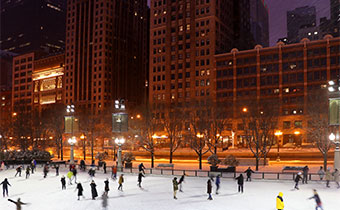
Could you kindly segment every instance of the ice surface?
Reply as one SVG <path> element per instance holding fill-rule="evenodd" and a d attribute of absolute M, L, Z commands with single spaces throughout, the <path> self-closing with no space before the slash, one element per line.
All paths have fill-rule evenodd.
<path fill-rule="evenodd" d="M 300 191 L 292 190 L 294 185 L 293 181 L 277 181 L 255 180 L 251 182 L 245 182 L 245 193 L 241 194 L 237 192 L 237 184 L 233 179 L 227 178 L 221 178 L 221 187 L 219 195 L 213 194 L 213 201 L 207 200 L 206 186 L 207 178 L 199 177 L 186 177 L 183 187 L 184 191 L 177 194 L 178 200 L 173 200 L 172 189 L 172 180 L 173 176 L 166 176 L 146 175 L 142 182 L 143 190 L 137 187 L 137 174 L 125 174 L 124 192 L 117 191 L 118 186 L 117 181 L 110 180 L 110 187 L 108 205 L 108 209 L 141 210 L 182 210 L 204 210 L 213 209 L 217 210 L 221 209 L 226 210 L 275 210 L 276 197 L 279 192 L 283 192 L 283 197 L 285 205 L 285 210 L 310 210 L 315 209 L 315 201 L 307 199 L 313 195 L 312 189 L 317 189 L 321 198 L 325 210 L 340 210 L 340 189 L 335 188 L 335 183 L 331 183 L 331 188 L 326 188 L 324 182 L 311 182 L 306 185 L 300 185 Z M 7 177 L 12 187 L 9 187 L 9 198 L 16 200 L 19 196 L 22 201 L 30 204 L 22 208 L 26 210 L 98 210 L 102 209 L 102 203 L 100 197 L 104 189 L 104 180 L 111 175 L 102 172 L 97 172 L 95 179 L 99 196 L 96 201 L 91 199 L 90 179 L 87 173 L 78 171 L 78 180 L 83 184 L 85 198 L 77 202 L 77 193 L 75 190 L 75 185 L 67 185 L 67 190 L 62 191 L 60 180 L 61 176 L 56 177 L 54 169 L 51 169 L 46 179 L 43 178 L 42 168 L 39 167 L 37 172 L 28 179 L 25 179 L 25 169 L 22 173 L 22 177 L 14 177 L 15 169 L 0 171 L 0 181 Z M 0 198 L 0 210 L 16 209 L 15 205 L 7 200 L 7 198 Z M 66 175 L 66 169 L 62 166 L 61 175 Z"/>

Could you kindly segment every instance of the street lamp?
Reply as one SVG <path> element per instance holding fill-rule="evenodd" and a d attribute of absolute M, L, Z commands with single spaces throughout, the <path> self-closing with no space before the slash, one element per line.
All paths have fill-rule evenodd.
<path fill-rule="evenodd" d="M 74 162 L 74 145 L 77 141 L 75 137 L 70 138 L 68 139 L 68 143 L 69 143 L 71 147 L 70 156 L 70 163 L 73 164 Z"/>
<path fill-rule="evenodd" d="M 280 162 L 280 158 L 279 153 L 280 143 L 279 139 L 280 137 L 283 133 L 281 131 L 277 131 L 276 130 L 275 135 L 277 138 L 277 162 Z"/>
<path fill-rule="evenodd" d="M 125 139 L 123 138 L 117 138 L 116 137 L 115 142 L 118 146 L 119 147 L 118 150 L 118 160 L 117 169 L 120 171 L 122 171 L 122 151 L 121 146 L 125 143 Z"/>
<path fill-rule="evenodd" d="M 83 159 L 86 160 L 86 137 L 83 133 L 80 137 L 80 138 L 83 142 Z"/>
<path fill-rule="evenodd" d="M 339 135 L 334 135 L 334 133 L 331 133 L 329 136 L 330 141 L 332 141 L 336 146 L 334 153 L 334 169 L 338 169 L 339 171 L 340 167 L 340 146 Z"/>

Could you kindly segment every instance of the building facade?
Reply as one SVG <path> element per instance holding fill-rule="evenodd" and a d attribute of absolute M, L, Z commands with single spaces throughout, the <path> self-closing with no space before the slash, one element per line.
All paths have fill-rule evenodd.
<path fill-rule="evenodd" d="M 299 29 L 303 28 L 312 27 L 316 26 L 316 9 L 313 5 L 312 7 L 307 6 L 303 6 L 305 7 L 300 7 L 290 11 L 287 11 L 287 34 L 288 42 L 291 43 L 297 43 L 301 41 L 298 38 Z"/>
<path fill-rule="evenodd" d="M 330 0 L 330 16 L 331 28 L 330 33 L 335 37 L 336 37 L 340 36 L 340 1 L 338 0 Z"/>
<path fill-rule="evenodd" d="M 253 34 L 255 44 L 259 44 L 263 46 L 264 47 L 268 47 L 269 45 L 269 23 L 268 14 L 269 12 L 264 0 L 250 0 L 250 21 L 252 36 Z"/>
<path fill-rule="evenodd" d="M 0 40 L 1 50 L 21 54 L 28 53 L 37 50 L 42 50 L 48 52 L 52 52 L 59 51 L 64 48 L 65 32 L 65 12 L 66 0 L 47 0 L 33 1 L 27 0 L 15 1 L 1 0 L 1 36 Z"/>
<path fill-rule="evenodd" d="M 278 130 L 281 130 L 283 134 L 282 144 L 292 143 L 300 141 L 303 145 L 309 141 L 307 137 L 305 129 L 307 126 L 307 116 L 308 98 L 314 91 L 326 86 L 328 81 L 337 79 L 339 74 L 340 66 L 340 39 L 327 35 L 321 40 L 315 41 L 311 41 L 304 39 L 299 43 L 286 45 L 280 41 L 275 47 L 262 48 L 259 44 L 254 50 L 240 51 L 233 49 L 231 53 L 216 55 L 216 93 L 216 100 L 225 105 L 232 107 L 234 115 L 233 123 L 230 127 L 237 137 L 236 141 L 241 141 L 242 137 L 242 124 L 238 119 L 237 113 L 241 113 L 240 101 L 270 99 L 277 100 L 280 105 Z"/>
<path fill-rule="evenodd" d="M 128 103 L 137 104 L 141 104 L 146 96 L 146 86 L 148 59 L 148 12 L 147 1 L 121 0 L 114 1 L 104 0 L 93 1 L 89 0 L 69 0 L 67 4 L 66 47 L 65 56 L 66 60 L 65 79 L 65 104 L 74 104 L 93 113 L 97 113 L 105 109 L 113 106 L 112 103 L 117 99 L 125 99 Z"/>

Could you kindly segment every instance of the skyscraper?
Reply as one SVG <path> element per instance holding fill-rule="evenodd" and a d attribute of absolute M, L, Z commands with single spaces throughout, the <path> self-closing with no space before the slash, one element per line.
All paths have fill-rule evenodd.
<path fill-rule="evenodd" d="M 305 7 L 300 7 L 290 11 L 287 11 L 287 34 L 288 42 L 290 43 L 294 43 L 299 42 L 298 37 L 299 29 L 307 27 L 312 27 L 316 26 L 316 9 L 314 6 L 310 7 L 308 6 L 303 6 Z"/>
<path fill-rule="evenodd" d="M 104 0 L 99 0 L 95 1 L 89 0 L 69 0 L 67 6 L 66 45 L 66 49 L 65 56 L 66 60 L 65 79 L 65 104 L 73 103 L 94 113 L 98 113 L 105 108 L 111 106 L 112 102 L 116 99 L 122 98 L 133 104 L 141 104 L 146 93 L 146 89 L 145 85 L 147 72 L 148 54 L 148 9 L 146 0 L 134 1 L 136 0 L 118 0 L 114 1 Z"/>
<path fill-rule="evenodd" d="M 340 1 L 338 0 L 330 0 L 330 10 L 331 16 L 330 14 L 331 28 L 331 34 L 335 37 L 336 37 L 340 36 Z"/>
<path fill-rule="evenodd" d="M 268 47 L 269 45 L 269 24 L 268 13 L 268 9 L 263 0 L 250 0 L 250 19 L 251 31 L 253 35 L 255 44 L 259 44 L 263 46 L 264 47 Z"/>
<path fill-rule="evenodd" d="M 15 1 L 1 0 L 1 36 L 0 40 L 1 50 L 21 54 L 28 53 L 37 50 L 42 50 L 48 52 L 58 51 L 64 48 L 65 32 L 65 5 L 66 0 L 43 0 L 35 1 L 27 0 Z"/>

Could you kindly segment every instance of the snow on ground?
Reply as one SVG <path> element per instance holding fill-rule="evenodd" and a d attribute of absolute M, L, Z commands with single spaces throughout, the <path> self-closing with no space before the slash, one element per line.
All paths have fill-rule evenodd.
<path fill-rule="evenodd" d="M 276 195 L 281 191 L 282 192 L 286 210 L 308 210 L 315 209 L 315 201 L 307 199 L 313 195 L 312 189 L 317 189 L 321 198 L 325 210 L 339 210 L 340 202 L 340 189 L 336 189 L 335 184 L 331 183 L 331 188 L 326 188 L 324 183 L 318 182 L 312 182 L 307 185 L 301 185 L 299 191 L 293 190 L 294 183 L 291 181 L 277 181 L 255 180 L 251 182 L 245 182 L 245 193 L 241 194 L 237 192 L 237 185 L 235 180 L 228 178 L 221 179 L 221 187 L 219 195 L 213 195 L 213 201 L 207 200 L 206 187 L 207 178 L 201 177 L 186 177 L 184 185 L 184 193 L 178 192 L 178 200 L 173 200 L 172 189 L 172 180 L 173 176 L 167 176 L 147 175 L 142 184 L 144 190 L 137 187 L 137 174 L 125 174 L 125 182 L 123 186 L 124 192 L 117 192 L 117 181 L 110 180 L 109 205 L 108 209 L 141 210 L 151 210 L 155 209 L 160 210 L 189 210 L 193 209 L 198 210 L 218 209 L 229 210 L 275 210 Z M 100 197 L 104 189 L 104 180 L 110 176 L 99 171 L 94 179 L 96 183 L 99 196 L 96 200 L 91 200 L 90 179 L 87 173 L 83 172 L 79 172 L 78 179 L 83 185 L 85 198 L 77 202 L 77 193 L 75 190 L 75 185 L 67 185 L 67 190 L 61 191 L 60 176 L 56 178 L 54 169 L 51 170 L 46 179 L 43 178 L 42 168 L 39 167 L 37 172 L 28 179 L 25 179 L 25 169 L 22 173 L 22 177 L 14 177 L 15 169 L 0 171 L 0 181 L 7 177 L 12 187 L 9 187 L 9 198 L 16 200 L 19 196 L 22 201 L 30 204 L 22 207 L 25 210 L 97 210 L 102 209 L 102 203 Z M 15 205 L 7 200 L 7 198 L 0 198 L 0 210 L 6 210 L 15 209 Z M 61 175 L 66 175 L 66 170 L 63 166 L 61 170 Z"/>

